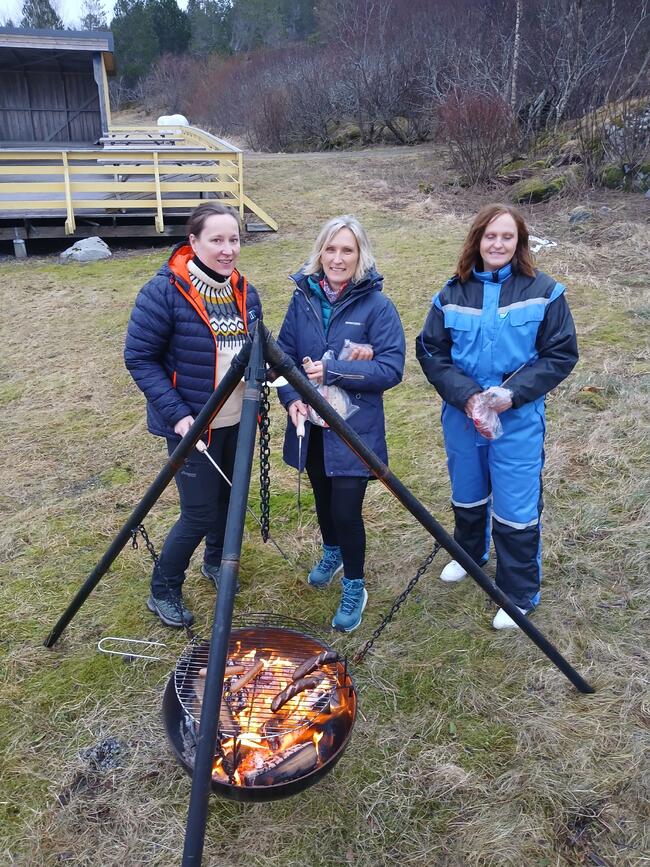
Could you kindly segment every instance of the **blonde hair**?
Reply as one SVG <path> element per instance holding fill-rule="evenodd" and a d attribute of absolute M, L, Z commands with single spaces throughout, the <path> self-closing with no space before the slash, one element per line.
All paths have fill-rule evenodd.
<path fill-rule="evenodd" d="M 359 282 L 375 264 L 375 260 L 367 233 L 358 220 L 353 215 L 341 215 L 331 219 L 324 224 L 319 232 L 310 255 L 302 270 L 304 274 L 309 275 L 319 273 L 322 269 L 322 254 L 333 238 L 340 230 L 346 228 L 351 231 L 357 242 L 359 253 L 359 258 L 353 278 L 354 282 Z"/>

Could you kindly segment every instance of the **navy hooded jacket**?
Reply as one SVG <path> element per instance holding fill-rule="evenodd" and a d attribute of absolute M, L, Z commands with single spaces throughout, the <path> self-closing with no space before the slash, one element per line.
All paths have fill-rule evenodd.
<path fill-rule="evenodd" d="M 196 417 L 216 387 L 218 346 L 201 297 L 191 283 L 186 263 L 194 256 L 189 245 L 181 244 L 173 250 L 169 260 L 138 293 L 128 326 L 124 354 L 125 363 L 134 380 L 147 399 L 147 423 L 149 431 L 157 436 L 174 437 L 174 425 L 188 414 Z M 230 279 L 237 305 L 247 327 L 261 316 L 261 305 L 257 290 L 235 270 Z"/>
<path fill-rule="evenodd" d="M 300 272 L 291 277 L 296 287 L 278 337 L 278 344 L 293 360 L 300 370 L 305 355 L 319 361 L 329 349 L 335 358 L 324 362 L 324 384 L 338 386 L 346 391 L 352 403 L 360 408 L 347 421 L 382 461 L 387 462 L 387 453 L 382 392 L 402 382 L 405 357 L 405 340 L 400 318 L 394 305 L 382 292 L 383 278 L 372 268 L 358 284 L 351 283 L 333 305 L 327 335 L 324 330 L 320 301 L 309 285 L 308 277 Z M 327 476 L 367 476 L 371 474 L 365 466 L 332 430 L 325 427 L 323 435 L 325 470 Z M 284 459 L 290 465 L 302 470 L 305 466 L 311 423 L 307 422 L 300 467 L 298 467 L 298 441 L 293 423 L 288 419 L 284 447 Z M 346 339 L 359 344 L 371 344 L 374 357 L 368 361 L 336 361 Z M 285 409 L 293 401 L 302 398 L 290 384 L 277 390 Z M 305 382 L 312 386 L 305 375 Z"/>

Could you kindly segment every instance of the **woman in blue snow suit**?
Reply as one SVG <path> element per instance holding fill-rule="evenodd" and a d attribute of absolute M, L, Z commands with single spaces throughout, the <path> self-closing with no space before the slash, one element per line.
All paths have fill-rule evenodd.
<path fill-rule="evenodd" d="M 402 381 L 405 356 L 405 341 L 400 318 L 392 302 L 382 292 L 383 279 L 374 268 L 374 260 L 366 232 L 354 217 L 348 215 L 332 218 L 322 227 L 307 264 L 293 278 L 295 290 L 278 337 L 279 346 L 303 369 L 312 385 L 334 385 L 344 390 L 358 410 L 349 418 L 349 424 L 385 463 L 387 455 L 382 393 Z M 362 505 L 370 472 L 331 429 L 306 421 L 300 466 L 296 427 L 300 418 L 307 419 L 307 406 L 296 391 L 288 384 L 277 391 L 289 415 L 285 437 L 284 460 L 291 466 L 307 471 L 314 492 L 317 514 L 323 542 L 323 556 L 308 574 L 309 585 L 324 589 L 342 569 L 342 599 L 332 621 L 333 628 L 348 633 L 359 626 L 367 600 L 364 577 L 366 539 L 362 513 Z M 346 360 L 337 360 L 346 339 L 357 345 Z"/>
<path fill-rule="evenodd" d="M 443 398 L 442 422 L 455 520 L 454 538 L 478 564 L 487 561 L 491 532 L 496 550 L 496 585 L 525 613 L 530 613 L 539 602 L 541 581 L 541 525 L 545 422 L 545 395 L 569 375 L 579 358 L 575 329 L 563 285 L 533 267 L 526 224 L 517 209 L 494 203 L 479 210 L 461 252 L 456 274 L 434 298 L 422 331 L 416 342 L 416 354 L 425 376 Z M 486 397 L 499 415 L 504 434 L 490 439 L 490 431 L 472 422 Z M 466 573 L 455 560 L 442 569 L 441 580 L 449 582 L 462 580 Z M 493 621 L 495 629 L 516 628 L 515 622 L 500 608 Z"/>

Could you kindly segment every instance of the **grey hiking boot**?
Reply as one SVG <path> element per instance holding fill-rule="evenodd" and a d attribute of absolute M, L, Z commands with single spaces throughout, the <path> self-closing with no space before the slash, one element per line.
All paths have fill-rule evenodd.
<path fill-rule="evenodd" d="M 208 564 L 204 562 L 201 567 L 201 572 L 204 577 L 213 582 L 216 591 L 218 592 L 221 575 L 221 567 Z M 239 580 L 238 582 L 237 580 L 235 588 L 235 593 L 239 592 L 240 588 Z"/>
<path fill-rule="evenodd" d="M 308 583 L 312 586 L 319 588 L 324 588 L 329 585 L 337 573 L 341 571 L 343 567 L 341 552 L 340 548 L 336 546 L 323 545 L 323 555 L 319 562 L 313 567 L 308 576 Z"/>
<path fill-rule="evenodd" d="M 151 594 L 146 603 L 148 610 L 157 615 L 164 625 L 171 627 L 178 628 L 192 625 L 194 621 L 194 617 L 190 610 L 185 607 L 183 601 L 181 591 L 172 592 L 163 597 L 155 597 Z"/>

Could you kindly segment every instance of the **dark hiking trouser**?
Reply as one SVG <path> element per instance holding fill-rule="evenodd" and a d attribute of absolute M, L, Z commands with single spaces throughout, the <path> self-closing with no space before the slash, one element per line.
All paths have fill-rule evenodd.
<path fill-rule="evenodd" d="M 182 586 L 191 557 L 201 541 L 205 538 L 204 562 L 208 565 L 219 566 L 221 561 L 226 521 L 230 496 L 230 487 L 217 471 L 197 449 L 193 449 L 176 475 L 175 479 L 179 493 L 181 513 L 165 540 L 160 556 L 161 574 L 157 576 L 155 568 L 152 580 L 152 594 L 156 597 L 163 597 L 170 589 L 177 590 Z M 208 452 L 231 482 L 233 472 L 239 425 L 213 429 Z M 167 438 L 167 448 L 170 455 L 178 445 L 179 438 Z"/>

